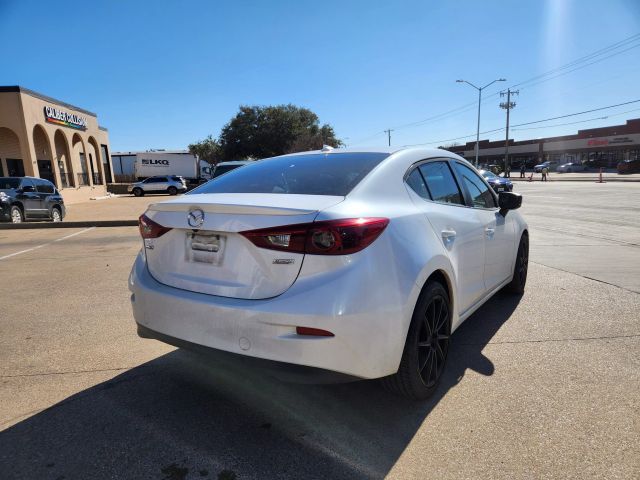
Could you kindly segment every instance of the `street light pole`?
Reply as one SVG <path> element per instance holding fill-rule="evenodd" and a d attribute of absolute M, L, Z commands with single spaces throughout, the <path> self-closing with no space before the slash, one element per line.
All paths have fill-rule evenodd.
<path fill-rule="evenodd" d="M 466 83 L 474 88 L 479 91 L 478 104 L 477 131 L 476 139 L 475 152 L 475 167 L 478 168 L 479 158 L 479 141 L 480 119 L 481 106 L 482 90 L 483 90 L 493 84 L 493 83 L 506 81 L 506 79 L 500 78 L 493 81 L 487 84 L 482 87 L 479 87 L 468 81 L 460 79 L 455 81 L 458 83 Z"/>

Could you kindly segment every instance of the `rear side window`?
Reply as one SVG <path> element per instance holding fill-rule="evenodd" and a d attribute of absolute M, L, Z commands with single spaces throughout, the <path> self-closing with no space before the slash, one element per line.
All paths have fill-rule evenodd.
<path fill-rule="evenodd" d="M 32 180 L 28 179 L 22 179 L 21 184 L 21 188 L 30 187 L 34 188 L 33 189 L 33 191 L 36 191 L 35 186 L 35 185 Z"/>
<path fill-rule="evenodd" d="M 389 155 L 388 153 L 368 153 L 337 153 L 292 155 L 261 160 L 244 166 L 212 180 L 190 192 L 191 194 L 214 193 L 263 193 L 346 196 L 370 171 Z"/>
<path fill-rule="evenodd" d="M 490 190 L 490 187 L 486 185 L 476 173 L 467 166 L 457 162 L 454 163 L 455 167 L 470 195 L 472 201 L 473 207 L 480 208 L 495 208 L 496 206 L 494 197 Z"/>
<path fill-rule="evenodd" d="M 38 193 L 53 194 L 54 192 L 54 188 L 52 184 L 47 181 L 41 180 L 37 181 L 36 182 L 36 188 Z"/>
<path fill-rule="evenodd" d="M 406 180 L 407 184 L 411 187 L 412 190 L 420 196 L 425 199 L 430 200 L 431 198 L 425 185 L 424 180 L 418 168 L 415 168 L 409 175 Z"/>
<path fill-rule="evenodd" d="M 435 162 L 430 162 L 420 165 L 420 170 L 433 200 L 440 203 L 464 205 L 462 196 L 455 179 L 446 161 L 437 161 Z"/>

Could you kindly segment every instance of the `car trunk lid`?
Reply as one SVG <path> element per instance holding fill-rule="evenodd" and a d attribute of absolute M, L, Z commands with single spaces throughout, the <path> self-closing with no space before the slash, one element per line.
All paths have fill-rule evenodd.
<path fill-rule="evenodd" d="M 263 299 L 280 295 L 293 284 L 301 268 L 304 254 L 270 250 L 258 247 L 238 232 L 294 224 L 312 222 L 320 211 L 342 201 L 345 197 L 339 196 L 275 194 L 247 194 L 225 193 L 221 194 L 193 194 L 150 206 L 146 214 L 153 222 L 171 229 L 159 237 L 144 240 L 148 268 L 153 277 L 161 283 L 174 287 L 196 292 L 227 297 L 249 299 Z"/>

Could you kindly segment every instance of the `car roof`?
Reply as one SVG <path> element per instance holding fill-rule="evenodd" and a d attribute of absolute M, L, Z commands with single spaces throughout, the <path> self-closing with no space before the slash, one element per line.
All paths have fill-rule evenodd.
<path fill-rule="evenodd" d="M 1 176 L 0 178 L 5 178 L 22 179 L 26 179 L 39 181 L 43 181 L 51 184 L 54 185 L 50 180 L 43 178 L 39 177 L 27 176 Z"/>

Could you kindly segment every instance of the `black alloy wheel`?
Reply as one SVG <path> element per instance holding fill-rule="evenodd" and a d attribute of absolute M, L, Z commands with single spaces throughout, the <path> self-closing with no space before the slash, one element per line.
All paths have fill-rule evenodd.
<path fill-rule="evenodd" d="M 144 195 L 144 192 L 141 188 L 137 187 L 135 188 L 134 188 L 132 192 L 136 197 L 140 197 Z"/>
<path fill-rule="evenodd" d="M 411 399 L 420 400 L 426 399 L 434 393 L 443 374 L 448 355 L 451 331 L 451 310 L 449 296 L 443 285 L 436 281 L 431 281 L 424 288 L 417 302 L 411 321 L 401 361 L 397 373 L 382 379 L 383 385 L 389 390 Z"/>
<path fill-rule="evenodd" d="M 508 291 L 518 294 L 524 294 L 528 271 L 529 244 L 528 236 L 525 232 L 521 238 L 518 249 L 515 264 L 513 278 L 511 282 L 507 286 Z"/>
<path fill-rule="evenodd" d="M 426 309 L 418 338 L 417 350 L 418 358 L 418 371 L 423 383 L 427 388 L 435 386 L 442 373 L 447 356 L 449 345 L 449 328 L 448 324 L 449 316 L 449 310 L 446 299 L 440 295 L 433 297 Z"/>

